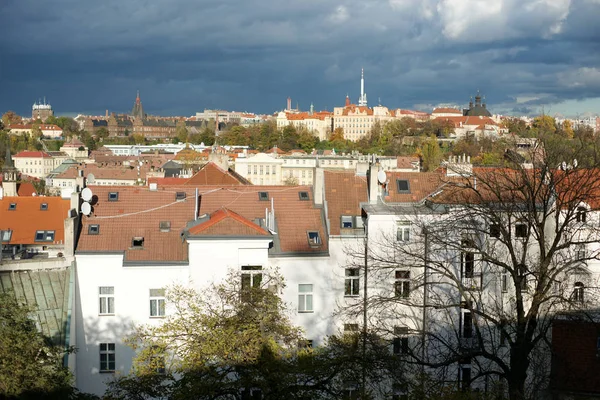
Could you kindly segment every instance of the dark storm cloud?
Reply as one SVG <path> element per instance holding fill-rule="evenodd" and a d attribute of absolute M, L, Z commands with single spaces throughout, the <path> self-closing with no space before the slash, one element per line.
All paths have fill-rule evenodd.
<path fill-rule="evenodd" d="M 317 110 L 342 105 L 346 94 L 354 101 L 358 100 L 360 69 L 364 66 L 369 103 L 408 108 L 448 103 L 464 106 L 478 89 L 487 95 L 490 109 L 499 113 L 535 109 L 536 105 L 573 99 L 600 98 L 600 31 L 593 18 L 600 14 L 600 2 L 596 0 L 505 0 L 496 2 L 435 0 L 391 0 L 357 1 L 310 0 L 275 3 L 269 0 L 225 0 L 217 2 L 190 0 L 145 0 L 86 2 L 71 0 L 54 0 L 51 7 L 40 7 L 38 0 L 4 0 L 0 5 L 0 86 L 4 95 L 0 97 L 0 113 L 10 108 L 26 115 L 33 100 L 47 95 L 57 112 L 103 113 L 105 109 L 120 112 L 130 110 L 137 88 L 141 91 L 145 108 L 152 113 L 187 115 L 211 107 L 269 113 L 284 107 L 288 95 L 305 110 L 313 102 Z"/>

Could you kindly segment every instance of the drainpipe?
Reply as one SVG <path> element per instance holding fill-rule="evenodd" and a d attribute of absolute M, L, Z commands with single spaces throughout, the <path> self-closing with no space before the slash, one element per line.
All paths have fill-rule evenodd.
<path fill-rule="evenodd" d="M 424 240 L 424 276 L 423 280 L 424 286 L 423 295 L 424 293 L 423 301 L 422 324 L 422 349 L 421 353 L 422 361 L 422 382 L 424 382 L 425 367 L 423 361 L 425 360 L 426 350 L 425 346 L 426 342 L 427 309 L 428 287 L 427 279 L 428 275 L 428 267 L 429 245 L 428 232 L 426 227 L 423 228 Z"/>
<path fill-rule="evenodd" d="M 362 353 L 362 399 L 366 399 L 366 375 L 367 367 L 366 358 L 367 336 L 368 328 L 367 330 L 368 316 L 367 310 L 368 302 L 368 295 L 367 291 L 368 285 L 368 235 L 365 235 L 364 246 L 364 273 L 363 296 L 363 310 Z"/>

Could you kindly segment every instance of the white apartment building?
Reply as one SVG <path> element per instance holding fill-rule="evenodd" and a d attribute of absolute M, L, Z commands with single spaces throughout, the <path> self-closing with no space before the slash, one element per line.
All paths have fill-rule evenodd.
<path fill-rule="evenodd" d="M 219 110 L 214 110 L 206 109 L 202 112 L 196 112 L 196 120 L 212 120 L 217 121 L 217 119 L 219 123 L 241 123 L 242 112 Z"/>
<path fill-rule="evenodd" d="M 282 112 L 284 111 L 278 113 L 276 120 L 278 129 L 282 129 L 289 125 L 293 126 L 296 130 L 305 129 L 311 132 L 321 140 L 327 140 L 332 132 L 332 113 L 327 111 L 315 112 Z"/>

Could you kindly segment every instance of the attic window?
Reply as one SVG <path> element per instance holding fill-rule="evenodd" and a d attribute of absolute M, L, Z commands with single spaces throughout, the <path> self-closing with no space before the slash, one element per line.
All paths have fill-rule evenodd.
<path fill-rule="evenodd" d="M 88 234 L 91 235 L 98 235 L 99 233 L 99 225 L 97 224 L 92 224 L 88 226 Z"/>
<path fill-rule="evenodd" d="M 117 192 L 109 192 L 108 197 L 108 201 L 118 201 L 119 193 Z"/>
<path fill-rule="evenodd" d="M 409 181 L 407 180 L 396 179 L 397 187 L 397 191 L 399 194 L 406 193 L 410 193 L 410 188 Z"/>
<path fill-rule="evenodd" d="M 169 221 L 160 221 L 159 224 L 159 228 L 161 232 L 170 232 L 171 226 L 171 222 Z"/>
<path fill-rule="evenodd" d="M 132 248 L 143 248 L 144 242 L 144 238 L 142 237 L 133 237 L 132 240 Z"/>
<path fill-rule="evenodd" d="M 268 192 L 258 192 L 259 200 L 262 201 L 268 201 L 269 199 L 269 197 Z"/>
<path fill-rule="evenodd" d="M 50 242 L 54 240 L 55 232 L 56 231 L 45 231 L 41 230 L 43 231 L 36 231 L 35 237 L 35 241 L 38 242 Z"/>
<path fill-rule="evenodd" d="M 341 228 L 354 228 L 353 219 L 353 217 L 351 216 L 341 216 Z"/>
<path fill-rule="evenodd" d="M 9 242 L 12 236 L 12 231 L 10 230 L 0 230 L 0 241 L 3 242 Z"/>
<path fill-rule="evenodd" d="M 307 231 L 309 245 L 312 246 L 317 246 L 321 245 L 321 239 L 319 235 L 319 232 L 315 231 L 309 231 L 308 233 Z"/>
<path fill-rule="evenodd" d="M 17 204 L 15 203 L 10 203 L 9 206 L 8 210 L 16 210 L 16 208 Z"/>
<path fill-rule="evenodd" d="M 48 209 L 48 203 L 41 203 L 40 206 L 40 210 L 43 211 L 47 211 Z"/>
<path fill-rule="evenodd" d="M 184 192 L 176 192 L 176 200 L 184 200 L 186 197 L 186 193 Z"/>
<path fill-rule="evenodd" d="M 299 199 L 302 201 L 308 201 L 310 199 L 309 196 L 308 192 L 304 191 L 300 191 L 302 192 L 299 192 Z"/>

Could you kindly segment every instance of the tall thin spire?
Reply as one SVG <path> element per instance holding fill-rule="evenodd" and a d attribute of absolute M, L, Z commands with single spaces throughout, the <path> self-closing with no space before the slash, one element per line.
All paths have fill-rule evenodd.
<path fill-rule="evenodd" d="M 367 105 L 367 96 L 364 90 L 364 68 L 361 68 L 361 93 L 359 99 L 358 105 L 366 107 Z"/>

